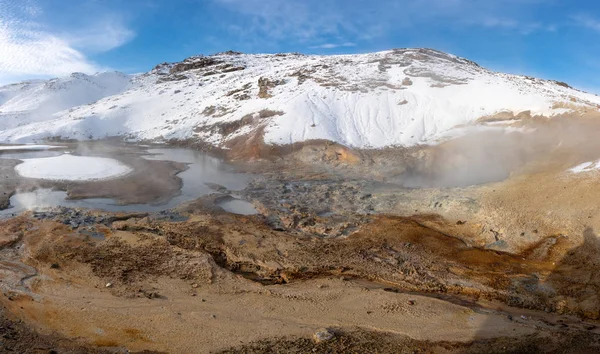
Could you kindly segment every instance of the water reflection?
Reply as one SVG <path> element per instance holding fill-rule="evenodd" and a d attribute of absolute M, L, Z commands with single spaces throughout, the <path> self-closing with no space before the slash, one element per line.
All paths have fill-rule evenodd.
<path fill-rule="evenodd" d="M 149 154 L 143 157 L 150 160 L 166 160 L 184 163 L 188 164 L 188 169 L 178 174 L 178 175 L 184 182 L 180 195 L 196 196 L 192 200 L 198 198 L 198 196 L 210 194 L 213 190 L 207 184 L 215 184 L 223 186 L 232 191 L 238 191 L 244 189 L 252 177 L 246 174 L 234 173 L 232 168 L 219 159 L 208 155 L 199 151 L 181 148 L 148 149 Z"/>
<path fill-rule="evenodd" d="M 64 154 L 64 151 L 46 150 L 40 150 L 38 151 L 14 152 L 10 152 L 8 153 L 4 152 L 0 154 L 0 158 L 7 159 L 15 159 L 19 160 L 24 159 L 39 158 L 54 157 L 59 156 Z"/>
<path fill-rule="evenodd" d="M 206 184 L 223 186 L 231 191 L 238 191 L 243 189 L 251 179 L 251 175 L 235 173 L 232 168 L 219 159 L 195 150 L 180 148 L 147 149 L 148 154 L 142 157 L 151 160 L 165 160 L 186 163 L 189 167 L 178 175 L 182 180 L 183 184 L 179 195 L 173 198 L 167 203 L 160 205 L 138 204 L 119 205 L 114 199 L 104 198 L 91 198 L 79 200 L 68 200 L 66 192 L 47 189 L 38 189 L 32 192 L 20 193 L 15 194 L 10 200 L 11 208 L 0 211 L 0 216 L 11 216 L 27 210 L 33 210 L 59 206 L 95 209 L 114 212 L 155 212 L 173 208 L 183 203 L 191 201 L 215 191 Z M 256 214 L 256 210 L 247 202 L 232 198 L 225 203 L 222 209 L 243 215 Z M 46 151 L 34 151 L 30 152 L 1 154 L 0 158 L 24 159 L 56 156 L 61 154 L 60 152 Z"/>

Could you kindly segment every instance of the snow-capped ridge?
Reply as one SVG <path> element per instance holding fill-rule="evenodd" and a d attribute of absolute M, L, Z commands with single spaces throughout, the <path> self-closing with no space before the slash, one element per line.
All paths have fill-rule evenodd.
<path fill-rule="evenodd" d="M 47 121 L 52 119 L 55 113 L 78 106 L 95 102 L 105 97 L 122 93 L 132 87 L 131 76 L 118 72 L 105 72 L 92 75 L 81 73 L 73 73 L 67 77 L 44 80 L 32 80 L 0 87 L 0 126 L 3 131 Z"/>
<path fill-rule="evenodd" d="M 325 56 L 288 53 L 272 54 L 246 54 L 230 51 L 207 56 L 196 55 L 175 63 L 161 63 L 145 74 L 133 76 L 108 75 L 84 76 L 76 75 L 49 86 L 65 86 L 65 96 L 57 95 L 57 101 L 68 102 L 50 114 L 36 115 L 36 94 L 22 95 L 12 86 L 0 87 L 0 141 L 28 141 L 55 136 L 82 139 L 122 136 L 134 139 L 192 139 L 219 146 L 226 146 L 232 140 L 246 135 L 262 134 L 266 143 L 285 144 L 314 139 L 323 139 L 358 148 L 376 148 L 394 145 L 407 146 L 431 142 L 445 137 L 456 127 L 482 123 L 482 117 L 493 117 L 502 112 L 512 112 L 513 119 L 520 119 L 520 112 L 530 111 L 530 115 L 550 116 L 576 110 L 600 108 L 600 97 L 573 89 L 564 83 L 490 71 L 467 59 L 432 49 L 420 48 L 401 48 L 376 53 Z M 5 119 L 6 112 L 15 112 L 16 100 L 5 100 L 2 92 L 10 92 L 21 99 L 23 111 L 35 119 Z M 45 88 L 53 94 L 44 93 L 47 103 L 56 99 L 50 96 L 62 90 Z M 91 99 L 73 100 L 79 94 Z M 73 92 L 74 86 L 81 87 L 80 93 Z M 29 84 L 36 87 L 49 83 Z M 99 93 L 87 96 L 86 92 Z"/>

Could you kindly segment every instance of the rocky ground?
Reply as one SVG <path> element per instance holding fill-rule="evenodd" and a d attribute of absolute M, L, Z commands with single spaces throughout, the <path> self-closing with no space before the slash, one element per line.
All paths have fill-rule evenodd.
<path fill-rule="evenodd" d="M 595 352 L 600 335 L 592 314 L 579 313 L 576 309 L 554 308 L 555 301 L 543 296 L 541 287 L 584 291 L 589 286 L 563 277 L 556 269 L 573 266 L 572 261 L 556 267 L 546 262 L 469 247 L 449 235 L 424 226 L 419 218 L 377 217 L 347 238 L 316 238 L 300 231 L 274 231 L 262 216 L 245 217 L 206 211 L 196 204 L 194 213 L 179 211 L 190 218 L 185 221 L 168 221 L 181 215 L 146 215 L 124 214 L 107 219 L 107 215 L 72 215 L 85 221 L 93 217 L 103 224 L 94 226 L 104 237 L 91 237 L 82 221 L 77 228 L 64 223 L 64 211 L 58 216 L 47 214 L 14 218 L 2 223 L 2 302 L 12 317 L 24 321 L 16 331 L 59 350 L 61 345 L 87 345 L 104 350 L 152 350 L 162 352 L 263 352 L 267 347 L 274 352 L 296 351 L 339 352 L 362 349 L 389 352 L 416 350 L 423 352 L 489 352 L 490 345 L 497 352 L 536 352 L 552 350 L 563 352 Z M 318 344 L 310 337 L 324 326 L 334 334 L 329 340 Z M 574 261 L 588 252 L 587 248 L 573 254 Z M 437 219 L 438 226 L 447 232 L 451 227 Z M 76 343 L 64 338 L 81 338 Z M 533 274 L 545 278 L 540 282 Z"/>
<path fill-rule="evenodd" d="M 202 352 L 250 353 L 312 352 L 529 353 L 594 353 L 600 351 L 600 240 L 595 232 L 600 226 L 600 215 L 595 188 L 597 173 L 573 176 L 565 169 L 594 156 L 574 154 L 572 144 L 565 144 L 549 159 L 532 158 L 502 178 L 479 185 L 411 189 L 402 183 L 418 158 L 436 156 L 447 149 L 354 151 L 332 144 L 316 142 L 274 151 L 253 163 L 237 162 L 237 169 L 254 173 L 257 177 L 239 194 L 257 208 L 259 215 L 243 216 L 226 213 L 215 203 L 227 191 L 215 186 L 216 193 L 166 212 L 121 214 L 60 208 L 16 217 L 0 222 L 0 259 L 3 350 L 17 352 L 104 352 L 145 351 L 179 353 Z M 12 178 L 8 178 L 3 188 L 10 191 Z M 11 173 L 10 162 L 4 162 L 6 175 Z M 460 162 L 451 167 L 460 170 Z"/>

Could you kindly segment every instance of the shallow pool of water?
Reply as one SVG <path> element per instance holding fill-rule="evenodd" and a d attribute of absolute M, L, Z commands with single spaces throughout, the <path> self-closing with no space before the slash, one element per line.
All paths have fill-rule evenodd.
<path fill-rule="evenodd" d="M 55 157 L 64 154 L 64 151 L 48 150 L 38 150 L 40 151 L 35 151 L 13 152 L 4 152 L 0 153 L 0 158 L 7 159 L 27 159 L 38 158 Z"/>
<path fill-rule="evenodd" d="M 170 209 L 214 192 L 214 188 L 209 187 L 209 185 L 220 185 L 231 191 L 238 191 L 243 189 L 253 177 L 247 174 L 235 173 L 232 167 L 226 164 L 221 160 L 198 151 L 181 148 L 160 148 L 147 150 L 147 154 L 141 157 L 151 160 L 165 160 L 179 162 L 187 164 L 188 168 L 177 175 L 182 179 L 182 187 L 178 196 L 172 198 L 169 202 L 160 205 L 136 204 L 119 205 L 114 199 L 106 198 L 92 198 L 77 200 L 68 200 L 66 192 L 47 189 L 39 189 L 32 192 L 16 193 L 10 200 L 10 208 L 0 211 L 0 216 L 11 216 L 27 210 L 39 210 L 58 206 L 95 209 L 114 212 L 155 212 Z M 220 205 L 224 210 L 245 215 L 258 213 L 250 203 L 232 197 L 224 205 Z M 0 158 L 22 159 L 57 156 L 61 152 L 45 151 L 1 154 Z"/>

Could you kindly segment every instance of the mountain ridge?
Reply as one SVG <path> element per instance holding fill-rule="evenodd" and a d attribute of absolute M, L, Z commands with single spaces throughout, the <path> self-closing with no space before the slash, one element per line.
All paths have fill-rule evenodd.
<path fill-rule="evenodd" d="M 266 54 L 245 54 L 231 51 L 207 56 L 192 56 L 180 62 L 159 64 L 147 73 L 134 75 L 112 73 L 116 85 L 106 90 L 93 90 L 84 85 L 76 85 L 78 90 L 89 90 L 99 93 L 68 107 L 40 116 L 38 108 L 16 112 L 2 97 L 8 86 L 0 87 L 0 142 L 27 142 L 52 137 L 91 139 L 119 136 L 135 140 L 194 140 L 225 148 L 230 142 L 243 136 L 261 135 L 266 144 L 287 144 L 316 139 L 328 140 L 355 148 L 380 148 L 388 146 L 411 146 L 435 142 L 453 135 L 457 130 L 486 120 L 507 121 L 534 115 L 550 116 L 587 110 L 597 110 L 600 105 L 600 97 L 574 89 L 562 82 L 496 72 L 487 69 L 470 60 L 429 48 L 403 48 L 373 53 L 323 56 L 294 53 Z M 94 76 L 72 77 L 72 81 L 93 80 Z M 19 121 L 24 112 L 30 118 Z"/>

